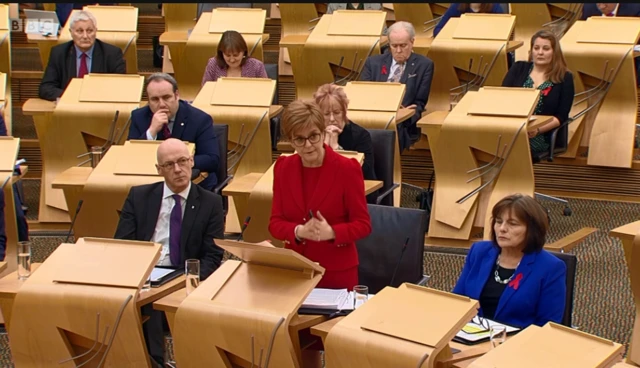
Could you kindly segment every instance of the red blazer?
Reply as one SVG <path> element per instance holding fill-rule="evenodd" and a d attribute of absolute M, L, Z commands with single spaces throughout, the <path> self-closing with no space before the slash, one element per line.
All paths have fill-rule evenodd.
<path fill-rule="evenodd" d="M 360 164 L 354 159 L 348 159 L 338 154 L 325 144 L 325 155 L 319 180 L 308 209 L 304 204 L 302 182 L 302 162 L 299 155 L 281 156 L 274 165 L 273 198 L 272 210 L 268 229 L 274 238 L 283 240 L 286 248 L 292 249 L 324 267 L 328 271 L 344 270 L 358 265 L 358 256 L 355 241 L 368 236 L 371 231 L 370 219 L 364 192 L 364 180 Z M 309 210 L 313 211 L 314 217 L 318 210 L 332 227 L 335 233 L 335 240 L 317 242 L 309 240 L 297 241 L 294 234 L 295 227 L 307 221 Z"/>

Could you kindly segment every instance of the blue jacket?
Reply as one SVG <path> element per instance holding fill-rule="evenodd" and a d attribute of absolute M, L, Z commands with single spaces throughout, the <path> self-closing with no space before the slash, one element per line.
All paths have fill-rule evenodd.
<path fill-rule="evenodd" d="M 172 137 L 185 141 L 195 143 L 196 147 L 194 158 L 194 168 L 209 174 L 207 178 L 199 184 L 204 188 L 210 190 L 214 187 L 217 182 L 216 173 L 218 169 L 220 159 L 218 143 L 213 128 L 213 121 L 210 115 L 199 109 L 189 104 L 184 100 L 180 100 L 178 110 L 174 122 Z M 131 114 L 131 123 L 128 138 L 128 140 L 147 140 L 146 132 L 150 125 L 153 115 L 149 106 L 134 110 Z M 164 140 L 162 131 L 157 134 L 157 140 Z"/>
<path fill-rule="evenodd" d="M 437 36 L 438 34 L 446 24 L 451 17 L 460 17 L 463 13 L 459 11 L 458 7 L 462 3 L 452 3 L 447 10 L 443 15 L 433 31 L 433 37 Z M 492 8 L 489 13 L 498 14 L 505 13 L 505 10 L 501 7 L 499 3 L 494 3 Z"/>
<path fill-rule="evenodd" d="M 565 307 L 566 297 L 566 267 L 563 261 L 547 251 L 543 250 L 537 253 L 525 254 L 515 272 L 514 277 L 505 289 L 499 301 L 494 320 L 517 327 L 525 328 L 532 324 L 542 326 L 550 321 L 561 323 Z M 482 241 L 473 244 L 466 258 L 465 264 L 460 277 L 452 293 L 468 296 L 479 301 L 482 290 L 488 279 L 492 277 L 499 252 L 499 248 L 490 241 Z M 478 313 L 482 316 L 482 305 Z"/>

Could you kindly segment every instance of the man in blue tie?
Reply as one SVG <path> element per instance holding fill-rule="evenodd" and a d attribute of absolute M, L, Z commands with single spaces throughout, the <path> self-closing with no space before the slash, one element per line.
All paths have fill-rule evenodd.
<path fill-rule="evenodd" d="M 164 140 L 168 138 L 175 138 L 196 144 L 196 149 L 194 159 L 194 168 L 203 173 L 209 174 L 199 185 L 208 190 L 213 189 L 217 183 L 216 172 L 220 161 L 218 143 L 213 130 L 213 121 L 210 115 L 180 99 L 177 81 L 167 73 L 154 73 L 148 77 L 146 88 L 149 102 L 147 106 L 134 110 L 131 115 L 131 124 L 128 137 L 129 140 Z"/>
<path fill-rule="evenodd" d="M 224 218 L 221 196 L 191 183 L 191 172 L 194 164 L 185 142 L 170 137 L 158 146 L 156 170 L 165 180 L 156 183 L 132 187 L 123 206 L 114 238 L 155 242 L 163 245 L 158 265 L 183 268 L 186 259 L 200 259 L 200 279 L 204 280 L 220 266 L 224 250 L 215 245 L 214 238 L 222 239 L 224 235 Z M 150 304 L 142 308 L 142 313 L 150 316 L 150 320 L 143 324 L 143 330 L 150 355 L 157 363 L 162 365 L 164 360 L 163 322 L 164 312 L 155 311 Z"/>

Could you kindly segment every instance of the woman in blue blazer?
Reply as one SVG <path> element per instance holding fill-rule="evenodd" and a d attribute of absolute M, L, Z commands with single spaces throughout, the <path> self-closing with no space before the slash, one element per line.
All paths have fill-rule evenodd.
<path fill-rule="evenodd" d="M 467 296 L 480 302 L 479 316 L 517 327 L 525 328 L 532 324 L 542 326 L 550 321 L 560 323 L 563 317 L 566 299 L 566 267 L 563 261 L 543 249 L 548 228 L 548 218 L 546 212 L 532 197 L 516 194 L 504 198 L 495 205 L 492 211 L 492 240 L 474 243 L 467 256 L 463 270 L 453 292 L 458 294 Z"/>

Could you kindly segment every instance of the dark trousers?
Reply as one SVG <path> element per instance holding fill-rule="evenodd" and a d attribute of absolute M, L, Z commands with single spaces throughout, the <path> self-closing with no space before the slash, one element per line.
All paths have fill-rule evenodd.
<path fill-rule="evenodd" d="M 153 309 L 152 303 L 149 303 L 141 308 L 142 315 L 151 317 L 142 326 L 147 349 L 149 354 L 154 361 L 164 367 L 165 344 L 164 339 L 164 335 L 166 320 L 164 312 Z"/>

